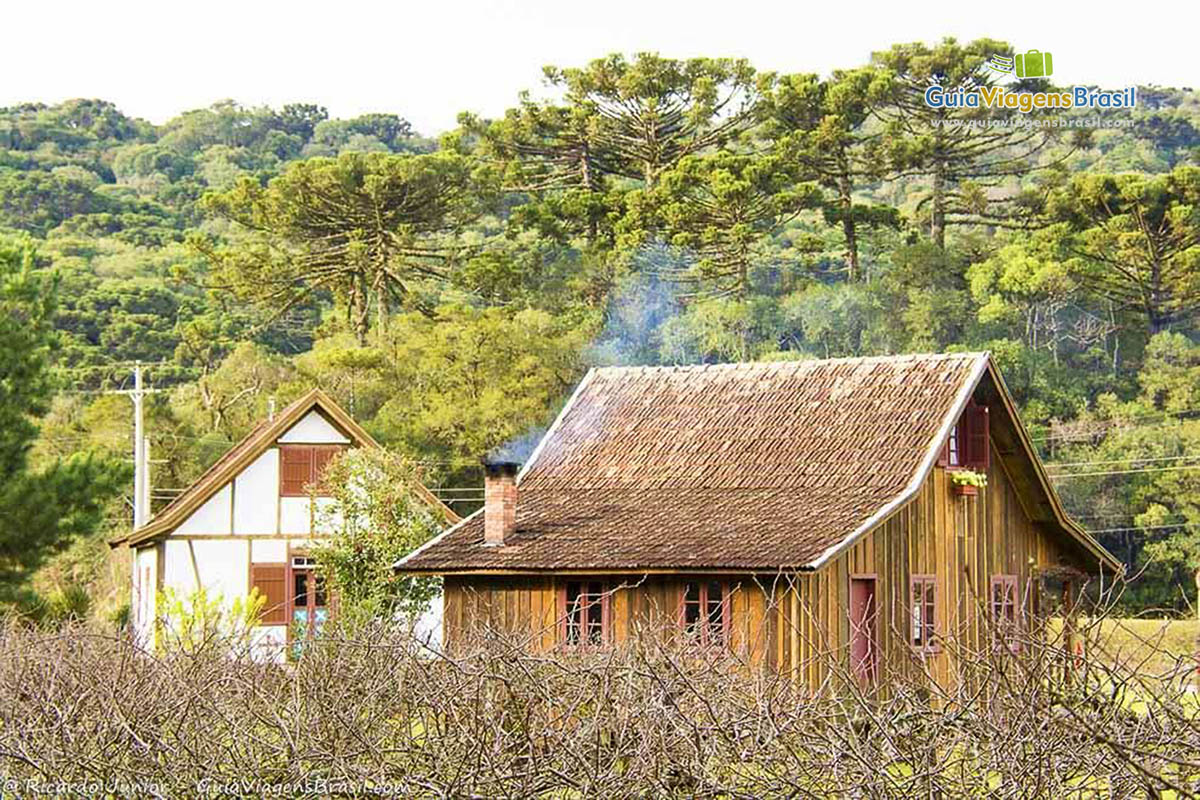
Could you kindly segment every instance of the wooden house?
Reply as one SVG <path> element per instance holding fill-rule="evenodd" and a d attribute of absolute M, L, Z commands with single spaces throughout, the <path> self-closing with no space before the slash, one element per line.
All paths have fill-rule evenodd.
<path fill-rule="evenodd" d="M 166 594 L 190 604 L 201 596 L 229 611 L 256 587 L 266 600 L 261 617 L 250 633 L 257 649 L 271 658 L 281 658 L 290 639 L 313 632 L 326 616 L 328 599 L 315 573 L 309 549 L 335 521 L 328 512 L 332 499 L 324 494 L 319 478 L 327 462 L 343 449 L 379 446 L 357 423 L 322 392 L 314 389 L 259 425 L 145 526 L 110 544 L 131 549 L 131 625 L 140 642 L 153 646 L 163 621 L 159 601 Z M 416 491 L 451 524 L 460 519 L 420 485 Z"/>
<path fill-rule="evenodd" d="M 675 629 L 699 645 L 733 648 L 750 660 L 819 685 L 825 657 L 836 653 L 863 679 L 873 676 L 883 660 L 917 658 L 937 674 L 952 670 L 944 644 L 953 636 L 978 644 L 989 634 L 989 621 L 1024 625 L 1052 584 L 1055 597 L 1070 596 L 1086 580 L 1111 580 L 1122 566 L 1064 511 L 992 359 L 985 353 L 671 367 L 600 368 L 590 371 L 523 467 L 501 461 L 488 464 L 485 507 L 396 564 L 403 573 L 444 575 L 444 630 L 449 646 L 486 627 L 526 636 L 533 648 L 606 646 L 646 630 Z M 986 477 L 986 487 L 958 487 L 967 470 Z"/>

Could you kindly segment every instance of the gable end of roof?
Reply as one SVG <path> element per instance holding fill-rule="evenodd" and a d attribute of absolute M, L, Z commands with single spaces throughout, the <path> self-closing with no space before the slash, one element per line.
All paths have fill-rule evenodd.
<path fill-rule="evenodd" d="M 354 446 L 366 448 L 380 448 L 379 444 L 359 424 L 318 388 L 314 388 L 283 409 L 271 419 L 263 421 L 215 462 L 178 497 L 142 528 L 123 537 L 108 541 L 111 548 L 126 544 L 132 547 L 146 544 L 168 535 L 194 512 L 233 479 L 311 411 L 317 411 L 349 438 Z M 418 495 L 453 525 L 461 519 L 422 484 L 416 484 Z"/>

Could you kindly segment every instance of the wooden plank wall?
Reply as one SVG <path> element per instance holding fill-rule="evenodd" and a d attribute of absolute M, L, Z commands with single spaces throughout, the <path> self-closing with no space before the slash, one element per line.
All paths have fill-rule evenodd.
<path fill-rule="evenodd" d="M 986 635 L 985 607 L 992 574 L 1018 574 L 1024 602 L 1029 602 L 1035 567 L 1057 564 L 1068 558 L 1065 548 L 1029 518 L 994 449 L 986 487 L 975 497 L 955 497 L 946 470 L 936 467 L 917 496 L 819 572 L 718 577 L 736 587 L 731 596 L 731 645 L 753 664 L 789 673 L 799 685 L 818 692 L 837 676 L 824 668 L 832 655 L 847 667 L 846 649 L 849 639 L 848 595 L 851 575 L 875 574 L 881 660 L 890 668 L 928 667 L 940 682 L 954 682 L 955 667 L 948 653 L 915 654 L 909 646 L 909 579 L 912 574 L 934 574 L 937 582 L 936 632 L 980 646 Z M 545 650 L 556 646 L 559 588 L 568 578 L 548 576 L 449 576 L 445 582 L 445 626 L 447 643 L 452 646 L 471 630 L 484 627 L 528 637 L 532 648 Z M 597 577 L 612 586 L 611 625 L 615 643 L 674 624 L 684 577 L 667 575 Z"/>
<path fill-rule="evenodd" d="M 970 648 L 984 647 L 988 636 L 987 618 L 991 576 L 1004 574 L 1017 576 L 1023 607 L 1032 610 L 1038 569 L 1076 560 L 1076 566 L 1094 572 L 1094 565 L 1079 562 L 1061 542 L 1028 516 L 994 449 L 987 484 L 975 497 L 956 497 L 946 470 L 937 466 L 915 498 L 819 573 L 800 575 L 789 590 L 796 598 L 775 603 L 784 622 L 778 645 L 778 666 L 793 673 L 799 683 L 817 691 L 832 677 L 823 668 L 833 653 L 844 667 L 848 667 L 849 621 L 847 596 L 851 575 L 875 575 L 881 662 L 889 669 L 927 668 L 942 685 L 952 685 L 958 676 L 948 647 L 931 653 L 918 653 L 909 646 L 910 605 L 909 588 L 911 575 L 933 575 L 937 583 L 935 619 L 938 636 L 952 638 Z"/>

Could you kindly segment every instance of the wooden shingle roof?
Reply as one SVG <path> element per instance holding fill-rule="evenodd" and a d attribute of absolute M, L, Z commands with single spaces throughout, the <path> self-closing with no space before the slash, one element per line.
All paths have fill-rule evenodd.
<path fill-rule="evenodd" d="M 817 567 L 915 492 L 988 363 L 988 355 L 973 353 L 653 368 L 603 368 L 590 371 L 519 477 L 516 531 L 502 547 L 483 547 L 483 513 L 476 513 L 396 564 L 399 570 L 417 572 L 637 570 L 770 570 Z"/>

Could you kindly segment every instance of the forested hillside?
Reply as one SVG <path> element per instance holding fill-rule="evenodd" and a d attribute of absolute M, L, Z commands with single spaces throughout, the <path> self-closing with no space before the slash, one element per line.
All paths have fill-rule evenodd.
<path fill-rule="evenodd" d="M 124 486 L 132 439 L 132 404 L 122 395 L 135 360 L 146 364 L 155 393 L 148 414 L 155 506 L 160 508 L 263 416 L 315 384 L 325 389 L 387 446 L 421 463 L 426 481 L 465 513 L 480 499 L 479 455 L 546 425 L 588 365 L 810 358 L 956 349 L 993 350 L 1072 511 L 1140 575 L 1126 599 L 1130 608 L 1188 609 L 1200 577 L 1200 100 L 1191 89 L 1140 87 L 1137 110 L 1106 113 L 1129 124 L 1107 129 L 989 125 L 1019 114 L 983 108 L 932 109 L 913 99 L 929 82 L 991 81 L 982 66 L 1004 42 L 947 42 L 882 49 L 868 64 L 831 65 L 827 76 L 765 74 L 743 60 L 619 56 L 547 69 L 545 87 L 514 87 L 509 112 L 494 120 L 463 113 L 459 128 L 434 140 L 418 133 L 396 112 L 333 120 L 316 104 L 253 109 L 229 100 L 152 126 L 99 99 L 0 108 L 0 236 L 12 252 L 10 275 L 50 288 L 55 339 L 44 350 L 54 391 L 28 409 L 40 424 L 25 471 L 49 470 L 79 458 Z M 103 541 L 131 521 L 127 500 L 104 492 L 108 522 L 61 531 L 0 576 L 24 592 L 19 602 L 44 617 L 120 613 L 123 577 Z M 24 547 L 21 530 L 0 531 L 0 563 Z M 1044 111 L 1024 118 L 1097 115 Z"/>

